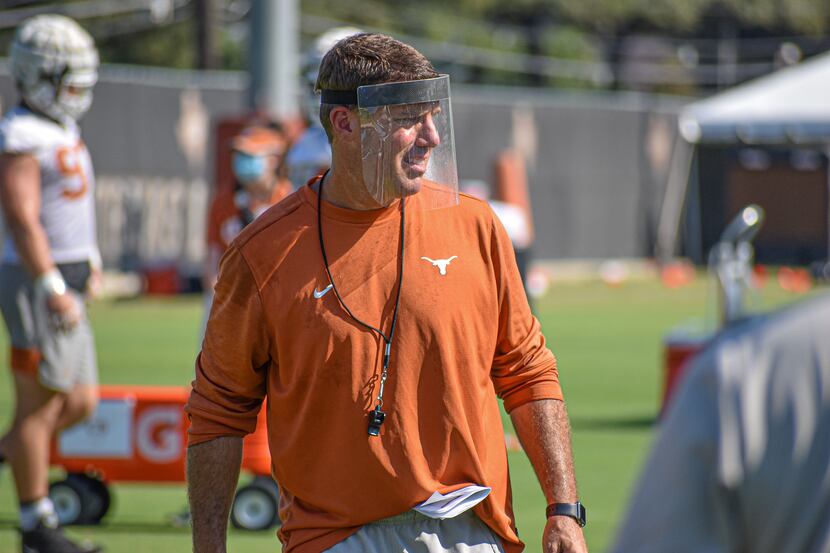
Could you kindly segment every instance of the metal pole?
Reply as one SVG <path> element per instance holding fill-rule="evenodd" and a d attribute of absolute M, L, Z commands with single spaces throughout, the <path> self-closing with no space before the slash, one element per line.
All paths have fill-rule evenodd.
<path fill-rule="evenodd" d="M 717 50 L 717 86 L 718 90 L 730 87 L 736 84 L 738 80 L 737 67 L 739 59 L 737 36 L 737 31 L 734 24 L 731 19 L 724 19 L 719 26 L 719 34 Z"/>
<path fill-rule="evenodd" d="M 214 0 L 198 0 L 195 4 L 197 27 L 197 37 L 198 69 L 217 69 L 216 38 L 216 16 L 214 6 Z"/>
<path fill-rule="evenodd" d="M 826 263 L 822 273 L 830 277 L 830 259 L 830 143 L 828 141 L 826 153 L 827 162 L 826 167 L 827 189 L 828 194 L 827 207 L 827 254 Z"/>
<path fill-rule="evenodd" d="M 298 0 L 253 0 L 249 14 L 250 36 L 249 69 L 251 81 L 249 86 L 248 105 L 252 110 L 266 113 L 275 118 L 284 119 L 296 116 L 298 110 L 297 101 L 298 70 L 299 18 Z"/>
<path fill-rule="evenodd" d="M 672 155 L 671 165 L 658 223 L 656 246 L 656 256 L 662 262 L 669 262 L 676 254 L 677 239 L 689 182 L 693 158 L 696 145 L 688 143 L 678 131 L 676 138 L 675 145 Z"/>

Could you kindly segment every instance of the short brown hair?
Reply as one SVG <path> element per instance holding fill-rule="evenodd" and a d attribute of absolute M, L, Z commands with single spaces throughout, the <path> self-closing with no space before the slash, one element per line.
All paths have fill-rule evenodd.
<path fill-rule="evenodd" d="M 439 75 L 429 60 L 413 47 L 386 35 L 373 33 L 359 33 L 341 40 L 325 54 L 321 63 L 315 88 L 319 91 L 324 90 L 353 91 L 360 86 L 392 82 L 418 80 L 438 77 Z M 335 104 L 320 104 L 320 120 L 331 143 L 333 134 L 329 116 Z"/>

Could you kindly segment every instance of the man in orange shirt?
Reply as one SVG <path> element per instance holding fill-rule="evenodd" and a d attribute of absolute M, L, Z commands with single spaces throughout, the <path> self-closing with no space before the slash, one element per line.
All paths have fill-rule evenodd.
<path fill-rule="evenodd" d="M 584 508 L 578 503 L 567 418 L 554 359 L 528 306 L 508 237 L 485 202 L 457 193 L 448 83 L 416 49 L 381 34 L 358 34 L 339 41 L 323 59 L 317 83 L 322 95 L 321 120 L 332 145 L 332 168 L 248 226 L 230 247 L 222 260 L 214 304 L 187 409 L 190 416 L 188 475 L 195 552 L 224 551 L 228 514 L 239 471 L 243 436 L 253 430 L 265 396 L 273 474 L 280 486 L 281 539 L 285 553 L 447 551 L 519 553 L 523 548 L 514 524 L 503 431 L 496 396 L 502 398 L 549 501 L 548 520 L 542 539 L 545 553 L 584 553 Z"/>

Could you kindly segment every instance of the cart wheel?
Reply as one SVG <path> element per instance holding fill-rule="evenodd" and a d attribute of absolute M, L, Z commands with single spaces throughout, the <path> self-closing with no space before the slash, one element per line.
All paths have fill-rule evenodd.
<path fill-rule="evenodd" d="M 279 493 L 276 485 L 270 477 L 256 477 L 251 483 L 242 487 L 237 492 L 233 504 L 231 514 L 231 522 L 235 528 L 250 530 L 263 530 L 271 528 L 279 522 L 278 513 Z"/>
<path fill-rule="evenodd" d="M 108 512 L 111 506 L 111 496 L 107 484 L 98 479 L 84 475 L 78 475 L 84 478 L 91 494 L 90 501 L 88 501 L 84 510 L 83 524 L 99 525 L 101 521 Z"/>
<path fill-rule="evenodd" d="M 52 483 L 49 490 L 49 495 L 54 505 L 60 524 L 65 526 L 70 525 L 79 525 L 98 524 L 107 511 L 110 504 L 110 495 L 105 484 L 99 480 L 82 474 L 70 473 L 65 480 Z"/>

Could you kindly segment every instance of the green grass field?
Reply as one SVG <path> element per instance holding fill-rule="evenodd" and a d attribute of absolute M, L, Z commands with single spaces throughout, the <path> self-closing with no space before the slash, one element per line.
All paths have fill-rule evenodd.
<path fill-rule="evenodd" d="M 687 288 L 668 290 L 654 281 L 633 282 L 614 289 L 597 282 L 557 284 L 536 305 L 550 347 L 558 357 L 560 375 L 572 421 L 576 468 L 582 500 L 588 506 L 589 524 L 585 531 L 590 549 L 596 553 L 607 550 L 648 447 L 659 402 L 659 391 L 662 384 L 662 340 L 667 331 L 678 324 L 705 315 L 707 302 L 711 304 L 708 281 L 700 279 Z M 99 301 L 90 307 L 96 335 L 102 384 L 188 385 L 192 375 L 201 305 L 200 298 L 187 298 Z M 171 526 L 166 517 L 183 509 L 186 504 L 184 485 L 114 485 L 114 506 L 102 527 L 74 528 L 70 534 L 86 537 L 104 545 L 109 553 L 190 552 L 189 531 Z M 545 503 L 529 463 L 522 452 L 509 453 L 517 525 L 530 553 L 539 552 Z M 17 552 L 16 505 L 8 468 L 0 477 L 0 553 Z M 280 550 L 273 532 L 249 533 L 231 530 L 228 550 L 252 553 Z M 5 334 L 0 337 L 2 356 L 0 375 L 0 427 L 6 428 L 12 410 Z M 796 300 L 797 296 L 782 291 L 774 284 L 767 285 L 759 299 L 764 308 Z"/>

